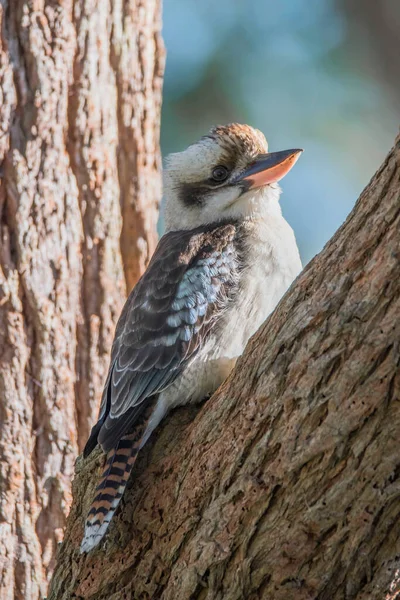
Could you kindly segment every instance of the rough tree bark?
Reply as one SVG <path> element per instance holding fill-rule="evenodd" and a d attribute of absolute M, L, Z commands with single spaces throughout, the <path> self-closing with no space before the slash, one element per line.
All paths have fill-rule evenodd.
<path fill-rule="evenodd" d="M 54 563 L 54 552 L 62 534 L 70 503 L 70 486 L 76 454 L 82 447 L 97 410 L 116 321 L 126 293 L 143 270 L 156 244 L 156 223 L 160 194 L 158 132 L 164 52 L 160 35 L 160 0 L 2 0 L 0 4 L 0 339 L 0 598 L 34 600 L 44 595 Z"/>
<path fill-rule="evenodd" d="M 199 409 L 176 410 L 141 454 L 121 507 L 113 521 L 105 543 L 88 555 L 79 555 L 83 524 L 104 459 L 100 450 L 85 461 L 79 458 L 73 487 L 74 499 L 49 596 L 51 600 L 78 598 L 94 600 L 153 599 L 174 600 L 305 599 L 393 599 L 400 594 L 399 576 L 400 534 L 400 137 L 387 159 L 359 199 L 351 215 L 318 257 L 305 269 L 259 332 L 253 337 L 233 374 L 212 398 Z"/>

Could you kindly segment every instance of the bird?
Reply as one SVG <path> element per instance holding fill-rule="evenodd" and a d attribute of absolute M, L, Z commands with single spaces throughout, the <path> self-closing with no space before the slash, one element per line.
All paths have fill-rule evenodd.
<path fill-rule="evenodd" d="M 302 268 L 294 232 L 282 215 L 279 203 L 280 189 L 278 182 L 289 172 L 301 154 L 301 149 L 270 152 L 264 133 L 250 126 L 233 123 L 214 127 L 198 141 L 185 149 L 168 157 L 164 171 L 164 212 L 165 230 L 146 270 L 128 297 L 118 321 L 98 417 L 84 450 L 84 458 L 99 444 L 106 455 L 104 469 L 87 517 L 80 551 L 85 554 L 97 546 L 105 534 L 121 498 L 138 454 L 167 413 L 176 406 L 199 402 L 210 396 L 228 376 L 249 340 L 272 311 Z"/>

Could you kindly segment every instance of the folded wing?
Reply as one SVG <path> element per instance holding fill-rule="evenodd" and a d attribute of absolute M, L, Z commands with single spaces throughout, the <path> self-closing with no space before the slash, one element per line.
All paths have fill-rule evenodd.
<path fill-rule="evenodd" d="M 119 320 L 113 345 L 109 372 L 104 390 L 99 420 L 93 429 L 85 451 L 87 455 L 99 441 L 104 451 L 109 451 L 132 426 L 144 409 L 145 401 L 170 385 L 196 355 L 212 327 L 217 325 L 218 320 L 237 290 L 239 262 L 235 242 L 236 229 L 233 223 L 189 231 L 177 231 L 168 233 L 161 239 L 148 268 L 128 298 Z"/>

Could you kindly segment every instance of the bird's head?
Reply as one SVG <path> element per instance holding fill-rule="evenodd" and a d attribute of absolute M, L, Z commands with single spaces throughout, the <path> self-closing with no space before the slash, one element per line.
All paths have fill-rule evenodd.
<path fill-rule="evenodd" d="M 262 132 L 247 125 L 231 124 L 213 128 L 208 134 L 182 152 L 173 154 L 168 157 L 164 172 L 165 224 L 167 230 L 189 229 L 223 220 L 247 218 L 256 218 L 266 212 L 271 204 L 276 204 L 279 198 L 280 190 L 277 182 L 292 168 L 303 150 L 297 149 L 269 153 L 266 139 Z"/>

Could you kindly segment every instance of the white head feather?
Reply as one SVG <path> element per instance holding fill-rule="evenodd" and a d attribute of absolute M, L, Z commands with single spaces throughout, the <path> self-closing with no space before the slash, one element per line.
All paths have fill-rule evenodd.
<path fill-rule="evenodd" d="M 241 174 L 259 155 L 268 152 L 267 142 L 262 132 L 247 125 L 232 124 L 227 126 L 216 127 L 208 134 L 182 152 L 172 154 L 167 158 L 164 173 L 164 191 L 165 201 L 164 214 L 166 231 L 181 229 L 191 229 L 201 225 L 205 225 L 224 220 L 235 219 L 258 219 L 268 213 L 271 209 L 275 212 L 280 210 L 278 203 L 280 192 L 278 184 L 274 183 L 258 189 L 251 189 L 243 194 L 242 187 L 228 184 Z M 207 185 L 212 176 L 213 169 L 219 165 L 228 166 L 230 173 L 228 179 L 218 186 Z"/>

